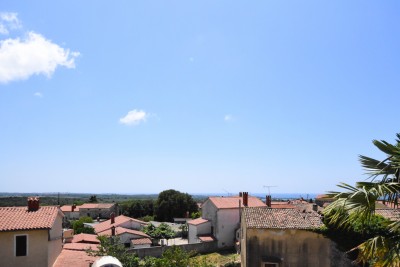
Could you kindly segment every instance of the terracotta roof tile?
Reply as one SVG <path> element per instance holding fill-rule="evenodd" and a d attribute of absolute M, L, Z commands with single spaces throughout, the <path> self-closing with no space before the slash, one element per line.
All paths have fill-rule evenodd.
<path fill-rule="evenodd" d="M 152 242 L 150 238 L 141 238 L 139 239 L 132 239 L 131 242 L 133 245 L 139 245 L 152 244 Z"/>
<path fill-rule="evenodd" d="M 204 235 L 206 236 L 198 236 L 199 239 L 203 242 L 210 242 L 215 241 L 215 238 L 213 236 L 209 235 Z"/>
<path fill-rule="evenodd" d="M 76 267 L 87 267 L 91 266 L 96 259 L 101 258 L 99 257 L 90 256 L 84 251 L 69 250 L 63 249 L 53 266 L 54 267 L 67 267 L 71 266 Z"/>
<path fill-rule="evenodd" d="M 97 235 L 81 233 L 81 234 L 74 235 L 71 242 L 74 243 L 94 243 L 98 244 L 101 242 L 97 239 Z"/>
<path fill-rule="evenodd" d="M 196 218 L 198 219 L 191 220 L 186 223 L 193 225 L 198 225 L 208 222 L 208 220 L 201 218 Z"/>
<path fill-rule="evenodd" d="M 53 225 L 58 214 L 62 214 L 58 207 L 54 206 L 44 206 L 35 211 L 28 211 L 28 207 L 0 207 L 0 231 L 26 230 L 41 229 L 50 229 Z"/>
<path fill-rule="evenodd" d="M 72 205 L 64 205 L 60 207 L 61 211 L 65 213 L 66 212 L 72 212 Z M 74 210 L 74 212 L 75 212 L 79 211 L 79 207 L 81 206 L 76 206 Z"/>
<path fill-rule="evenodd" d="M 116 204 L 114 203 L 86 203 L 82 205 L 81 204 L 80 208 L 89 209 L 106 209 L 111 208 Z"/>
<path fill-rule="evenodd" d="M 209 199 L 218 209 L 222 209 L 239 208 L 239 200 L 241 200 L 241 206 L 243 206 L 243 202 L 242 197 L 237 196 L 233 196 L 231 197 L 209 197 Z M 256 197 L 248 196 L 248 207 L 261 207 L 266 206 L 266 204 L 258 198 Z"/>
<path fill-rule="evenodd" d="M 252 208 L 247 208 L 243 209 L 243 214 L 246 224 L 248 228 L 273 229 L 311 229 L 320 227 L 324 225 L 319 216 L 317 212 L 302 212 L 296 209 L 274 209 L 262 207 L 256 207 Z"/>
<path fill-rule="evenodd" d="M 132 221 L 136 222 L 144 226 L 148 224 L 147 223 L 139 220 L 122 215 L 115 217 L 115 223 L 113 224 L 111 224 L 111 220 L 108 220 L 100 223 L 94 226 L 95 232 L 98 233 L 102 232 L 109 229 L 113 226 L 117 227 L 127 222 Z"/>
<path fill-rule="evenodd" d="M 84 251 L 90 249 L 91 249 L 95 251 L 99 250 L 98 249 L 98 245 L 97 244 L 81 243 L 65 243 L 63 247 L 64 250 L 73 250 Z"/>
<path fill-rule="evenodd" d="M 129 233 L 135 235 L 141 236 L 144 237 L 148 238 L 151 236 L 149 236 L 143 232 L 135 230 L 125 228 L 121 227 L 116 227 L 115 229 L 115 233 L 116 235 L 120 235 L 124 233 Z M 110 229 L 108 229 L 102 232 L 98 233 L 100 235 L 104 235 L 111 236 L 112 232 L 112 230 Z"/>

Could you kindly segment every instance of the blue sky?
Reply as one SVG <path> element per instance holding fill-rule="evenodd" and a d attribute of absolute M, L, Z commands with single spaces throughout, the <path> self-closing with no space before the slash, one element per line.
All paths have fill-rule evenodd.
<path fill-rule="evenodd" d="M 370 143 L 374 139 L 382 139 L 392 142 L 399 131 L 400 1 L 116 1 L 5 1 L 0 2 L 0 162 L 1 192 L 33 192 L 154 193 L 171 188 L 190 193 L 247 191 L 251 193 L 268 192 L 264 185 L 275 185 L 271 193 L 319 193 L 338 189 L 335 185 L 342 181 L 350 183 L 367 178 L 356 159 L 359 154 L 380 158 L 385 157 Z"/>

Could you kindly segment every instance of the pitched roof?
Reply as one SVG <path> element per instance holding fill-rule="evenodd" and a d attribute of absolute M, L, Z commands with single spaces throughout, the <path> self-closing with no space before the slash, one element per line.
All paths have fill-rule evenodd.
<path fill-rule="evenodd" d="M 98 244 L 101 242 L 97 239 L 97 235 L 81 233 L 80 234 L 74 235 L 71 242 L 74 243 L 94 243 Z"/>
<path fill-rule="evenodd" d="M 89 209 L 106 209 L 111 208 L 116 204 L 114 203 L 86 203 L 82 205 L 81 204 L 80 208 Z"/>
<path fill-rule="evenodd" d="M 98 249 L 98 245 L 97 244 L 81 243 L 67 243 L 63 245 L 63 249 L 66 250 L 77 250 L 84 251 L 90 249 L 91 249 L 95 251 L 99 250 Z"/>
<path fill-rule="evenodd" d="M 208 222 L 208 220 L 201 218 L 196 218 L 198 219 L 194 219 L 187 222 L 188 224 L 197 225 L 198 225 Z"/>
<path fill-rule="evenodd" d="M 72 212 L 72 205 L 64 205 L 60 207 L 61 211 L 65 213 L 66 212 Z M 76 206 L 74 210 L 74 212 L 75 212 L 79 211 L 79 207 L 81 206 Z"/>
<path fill-rule="evenodd" d="M 198 236 L 199 239 L 203 242 L 210 242 L 215 241 L 215 238 L 213 236 L 209 235 L 205 235 L 203 236 Z"/>
<path fill-rule="evenodd" d="M 239 208 L 239 199 L 241 203 L 241 206 L 243 206 L 243 201 L 242 197 L 236 196 L 233 196 L 229 197 L 209 197 L 209 200 L 219 209 L 226 209 Z M 248 207 L 262 207 L 266 206 L 266 204 L 258 198 L 256 197 L 248 196 Z"/>
<path fill-rule="evenodd" d="M 294 205 L 287 202 L 271 202 L 271 208 L 295 208 L 295 206 Z"/>
<path fill-rule="evenodd" d="M 383 217 L 392 221 L 400 221 L 400 210 L 398 209 L 376 209 L 375 211 L 375 215 L 376 214 L 383 216 Z"/>
<path fill-rule="evenodd" d="M 0 207 L 0 231 L 26 230 L 45 229 L 51 229 L 58 214 L 60 214 L 63 216 L 58 207 L 54 206 L 44 206 L 35 211 L 28 211 L 28 207 Z"/>
<path fill-rule="evenodd" d="M 139 245 L 152 244 L 152 242 L 150 238 L 141 238 L 139 239 L 132 239 L 131 242 L 133 245 Z"/>
<path fill-rule="evenodd" d="M 311 229 L 323 226 L 324 225 L 319 216 L 317 212 L 303 212 L 296 209 L 274 209 L 262 207 L 257 207 L 251 208 L 252 207 L 243 209 L 243 214 L 246 224 L 248 228 L 273 229 Z"/>
<path fill-rule="evenodd" d="M 116 227 L 120 226 L 120 225 L 130 221 L 136 222 L 144 226 L 148 224 L 147 223 L 143 221 L 132 218 L 122 215 L 115 217 L 115 221 L 114 224 L 111 224 L 111 219 L 108 220 L 95 225 L 94 228 L 96 233 L 99 233 L 109 229 L 111 229 L 112 226 Z"/>
<path fill-rule="evenodd" d="M 79 267 L 89 267 L 98 257 L 93 256 L 89 256 L 85 251 L 81 251 L 73 250 L 63 249 L 57 258 L 57 259 L 54 264 L 53 267 L 64 267 L 68 266 Z"/>
<path fill-rule="evenodd" d="M 125 228 L 121 227 L 116 227 L 115 230 L 115 234 L 118 235 L 125 233 L 128 233 L 148 238 L 151 236 L 149 236 L 143 232 L 135 230 Z M 112 230 L 110 229 L 106 229 L 108 230 L 103 231 L 97 234 L 101 235 L 105 235 L 110 236 L 112 235 Z"/>

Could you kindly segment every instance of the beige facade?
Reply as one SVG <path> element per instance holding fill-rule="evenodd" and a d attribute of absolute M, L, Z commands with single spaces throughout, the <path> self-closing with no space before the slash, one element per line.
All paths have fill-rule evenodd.
<path fill-rule="evenodd" d="M 49 230 L 45 229 L 43 230 L 18 231 L 0 232 L 0 267 L 11 267 L 9 266 L 17 267 L 19 266 L 42 267 L 46 266 L 51 267 L 60 253 L 62 248 L 62 241 L 61 236 L 50 241 L 49 240 Z M 16 244 L 15 238 L 20 235 L 27 235 L 27 256 L 16 256 Z"/>
<path fill-rule="evenodd" d="M 243 229 L 241 244 L 241 253 L 242 267 L 262 267 L 266 266 L 285 267 L 337 267 L 352 266 L 350 260 L 347 259 L 343 253 L 337 250 L 334 242 L 320 234 L 308 230 L 282 229 Z"/>

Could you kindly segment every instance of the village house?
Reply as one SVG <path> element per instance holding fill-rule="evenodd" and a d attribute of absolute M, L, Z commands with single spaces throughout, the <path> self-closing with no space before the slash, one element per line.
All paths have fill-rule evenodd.
<path fill-rule="evenodd" d="M 98 219 L 96 218 L 103 219 L 107 219 L 111 218 L 111 214 L 114 213 L 114 214 L 118 214 L 118 205 L 114 203 L 86 203 L 80 206 L 79 207 L 79 217 L 86 217 L 84 216 L 90 217 L 93 219 Z"/>
<path fill-rule="evenodd" d="M 236 234 L 240 227 L 240 208 L 244 206 L 249 207 L 265 207 L 266 204 L 256 197 L 249 196 L 247 192 L 239 193 L 239 196 L 219 197 L 210 197 L 202 204 L 202 218 L 204 221 L 197 220 L 188 222 L 189 230 L 188 235 L 188 239 L 193 242 L 201 240 L 201 236 L 212 236 L 214 238 L 218 241 L 218 248 L 230 248 L 235 246 Z M 206 233 L 206 229 L 210 229 L 208 233 Z M 210 241 L 209 237 L 205 240 Z"/>
<path fill-rule="evenodd" d="M 350 262 L 341 252 L 337 250 L 334 242 L 320 234 L 312 230 L 323 226 L 321 219 L 316 211 L 303 212 L 297 209 L 290 208 L 246 207 L 242 210 L 240 243 L 241 261 L 242 267 L 251 267 L 255 266 L 268 267 L 287 267 L 291 266 L 302 267 L 330 267 L 351 266 Z"/>
<path fill-rule="evenodd" d="M 31 197 L 28 200 L 28 207 L 0 207 L 0 266 L 10 266 L 17 267 L 21 266 L 42 267 L 46 266 L 51 267 L 61 252 L 62 248 L 62 226 L 63 214 L 57 206 L 48 206 L 40 207 L 39 198 Z"/>
<path fill-rule="evenodd" d="M 72 205 L 64 205 L 60 207 L 61 210 L 64 214 L 65 215 L 64 220 L 76 220 L 80 218 L 79 207 L 80 206 Z"/>
<path fill-rule="evenodd" d="M 100 236 L 104 235 L 107 236 L 119 236 L 121 242 L 127 247 L 137 248 L 150 247 L 152 243 L 150 236 L 142 232 L 143 227 L 147 225 L 147 223 L 139 220 L 122 215 L 115 217 L 114 214 L 111 214 L 111 218 L 108 220 L 100 223 L 93 226 L 96 234 Z"/>

